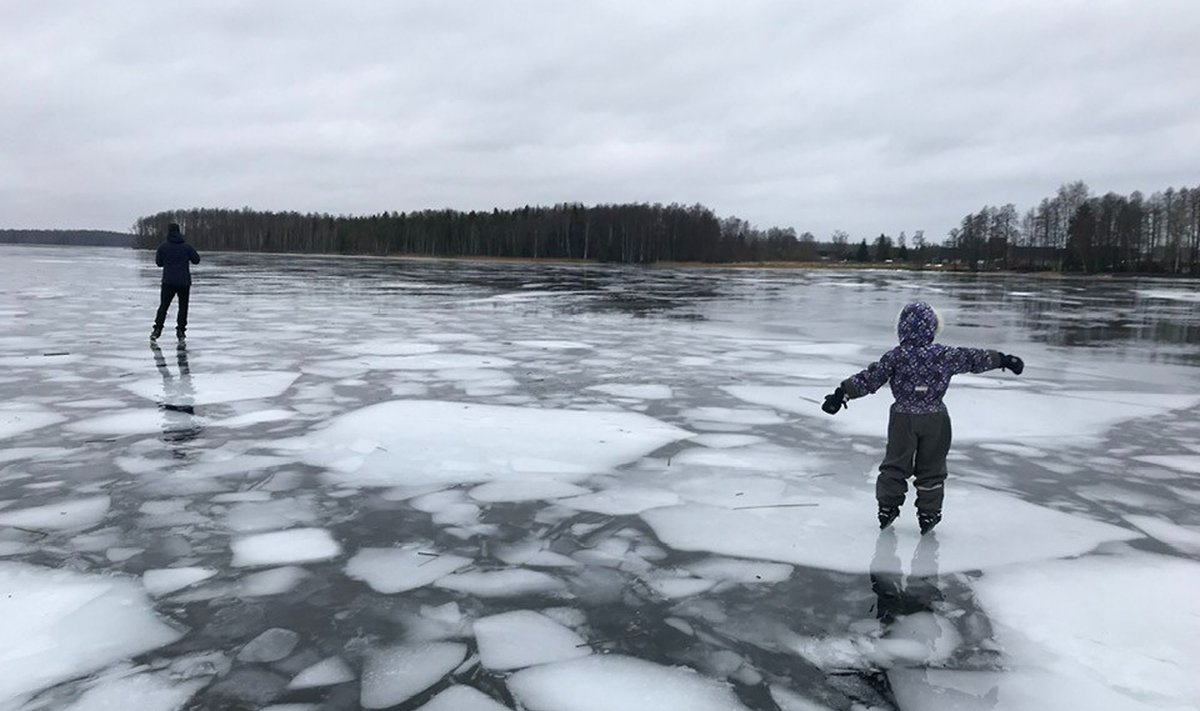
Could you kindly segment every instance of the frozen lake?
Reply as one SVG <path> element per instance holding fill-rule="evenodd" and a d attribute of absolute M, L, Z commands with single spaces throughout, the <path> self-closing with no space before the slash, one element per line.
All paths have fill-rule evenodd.
<path fill-rule="evenodd" d="M 1198 709 L 1200 590 L 1200 291 L 1196 282 L 859 272 L 655 269 L 211 254 L 195 270 L 188 346 L 148 344 L 159 275 L 148 252 L 0 246 L 0 607 L 0 710 L 25 709 L 145 709 L 395 709 L 544 711 L 904 709 Z M 815 401 L 892 345 L 898 308 L 916 297 L 934 304 L 948 321 L 940 342 L 1000 349 L 1026 359 L 1022 378 L 1000 371 L 956 378 L 947 400 L 955 425 L 944 521 L 932 536 L 919 537 L 910 499 L 893 531 L 878 532 L 872 491 L 891 397 L 883 391 L 830 418 Z"/>

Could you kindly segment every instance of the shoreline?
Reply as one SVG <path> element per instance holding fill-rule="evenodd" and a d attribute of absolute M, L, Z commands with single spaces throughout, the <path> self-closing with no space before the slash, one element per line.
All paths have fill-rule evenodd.
<path fill-rule="evenodd" d="M 381 255 L 303 252 L 266 252 L 243 250 L 217 250 L 205 249 L 205 253 L 220 254 L 312 258 L 326 258 L 426 262 L 471 262 L 496 264 L 572 266 L 618 268 L 715 270 L 722 269 L 800 271 L 882 271 L 950 274 L 1001 275 L 1009 276 L 1112 279 L 1125 278 L 1155 278 L 1173 281 L 1199 281 L 1200 276 L 1149 272 L 1099 272 L 1095 273 L 1065 272 L 1054 270 L 1024 270 L 1002 269 L 974 271 L 960 267 L 925 264 L 825 261 L 735 262 L 722 263 L 685 261 L 662 261 L 645 264 L 605 262 L 579 258 L 541 258 L 461 255 L 445 256 L 402 254 Z M 0 247 L 58 247 L 77 248 L 78 245 L 18 243 L 0 243 Z M 138 252 L 149 252 L 151 248 L 104 246 L 94 246 L 98 249 L 128 249 Z"/>

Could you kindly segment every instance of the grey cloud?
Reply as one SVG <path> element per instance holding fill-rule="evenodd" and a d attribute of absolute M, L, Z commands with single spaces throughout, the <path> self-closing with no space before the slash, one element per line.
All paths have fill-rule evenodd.
<path fill-rule="evenodd" d="M 95 3 L 76 1 L 0 8 L 0 97 L 4 163 L 0 165 L 0 212 L 6 227 L 126 227 L 139 215 L 173 207 L 204 205 L 344 213 L 447 207 L 474 209 L 565 201 L 696 201 L 763 226 L 790 225 L 824 235 L 840 227 L 860 238 L 903 229 L 941 235 L 965 213 L 988 203 L 1030 204 L 1067 180 L 1086 179 L 1096 191 L 1145 189 L 1195 183 L 1194 166 L 1200 164 L 1200 85 L 1178 79 L 1200 63 L 1200 48 L 1190 38 L 1200 6 L 1164 3 L 901 3 L 686 2 L 634 3 L 259 2 Z"/>

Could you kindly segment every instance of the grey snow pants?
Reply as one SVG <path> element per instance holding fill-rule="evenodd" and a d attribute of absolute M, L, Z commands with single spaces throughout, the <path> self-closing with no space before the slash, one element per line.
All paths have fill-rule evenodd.
<path fill-rule="evenodd" d="M 951 422 L 948 412 L 925 414 L 911 414 L 892 411 L 889 416 L 887 448 L 876 484 L 876 496 L 880 507 L 898 507 L 903 504 L 907 488 L 906 479 L 914 477 L 917 510 L 927 512 L 941 512 L 947 471 L 946 459 L 951 443 Z"/>

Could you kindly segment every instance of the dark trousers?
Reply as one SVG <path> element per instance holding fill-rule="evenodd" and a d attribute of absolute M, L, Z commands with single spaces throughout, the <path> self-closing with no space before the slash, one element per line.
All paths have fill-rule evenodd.
<path fill-rule="evenodd" d="M 947 471 L 946 458 L 950 447 L 952 434 L 950 416 L 945 412 L 926 414 L 907 414 L 892 411 L 889 418 L 887 449 L 876 484 L 876 496 L 880 506 L 897 507 L 903 505 L 907 488 L 906 479 L 913 477 L 917 495 L 916 507 L 920 511 L 941 512 Z"/>
<path fill-rule="evenodd" d="M 187 327 L 190 286 L 176 286 L 162 283 L 160 295 L 160 304 L 157 311 L 154 325 L 155 331 L 161 331 L 164 325 L 168 309 L 174 297 L 178 295 L 178 304 L 176 326 L 177 335 L 185 332 Z"/>

